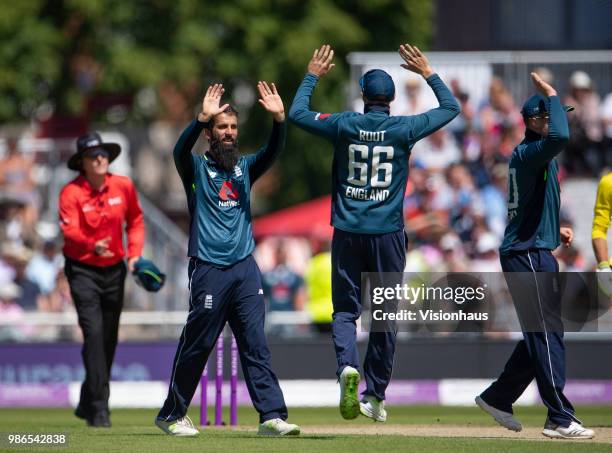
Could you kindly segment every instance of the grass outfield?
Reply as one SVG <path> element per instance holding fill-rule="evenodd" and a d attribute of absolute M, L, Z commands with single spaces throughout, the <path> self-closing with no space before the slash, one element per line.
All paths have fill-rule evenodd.
<path fill-rule="evenodd" d="M 522 440 L 502 437 L 515 435 L 500 427 L 478 408 L 451 407 L 412 406 L 389 408 L 389 424 L 376 424 L 362 417 L 352 421 L 342 421 L 336 408 L 295 408 L 290 410 L 290 420 L 302 426 L 302 436 L 295 438 L 260 438 L 256 436 L 257 415 L 251 408 L 241 408 L 239 412 L 240 429 L 218 428 L 204 428 L 198 438 L 173 438 L 162 433 L 153 423 L 156 410 L 117 409 L 112 412 L 113 427 L 109 429 L 90 429 L 67 409 L 0 409 L 0 432 L 60 432 L 69 434 L 69 448 L 38 447 L 33 451 L 118 452 L 142 452 L 175 451 L 180 453 L 221 451 L 256 452 L 292 452 L 397 451 L 468 452 L 473 453 L 497 451 L 512 452 L 553 452 L 612 451 L 610 433 L 612 425 L 612 407 L 579 407 L 577 413 L 587 426 L 608 434 L 592 440 L 574 442 L 558 440 L 547 440 L 539 435 L 546 413 L 542 407 L 518 408 L 516 415 L 531 433 L 531 439 Z M 26 451 L 1 443 L 0 452 Z M 436 431 L 435 437 L 418 436 L 419 428 L 425 432 Z M 190 415 L 194 422 L 199 421 L 198 408 L 194 408 Z M 462 435 L 469 431 L 471 437 L 452 437 L 453 430 Z M 382 428 L 393 434 L 379 434 Z"/>

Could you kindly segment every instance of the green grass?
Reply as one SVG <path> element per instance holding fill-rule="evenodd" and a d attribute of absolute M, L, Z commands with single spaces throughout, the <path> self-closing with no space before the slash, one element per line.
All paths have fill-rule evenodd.
<path fill-rule="evenodd" d="M 94 429 L 86 427 L 83 421 L 74 417 L 69 409 L 0 409 L 0 432 L 61 432 L 69 434 L 69 448 L 37 448 L 33 451 L 88 452 L 193 452 L 301 452 L 334 452 L 387 451 L 468 452 L 472 453 L 498 451 L 511 452 L 555 452 L 612 451 L 612 445 L 586 441 L 582 443 L 557 441 L 543 442 L 501 439 L 410 437 L 394 435 L 326 435 L 308 434 L 308 426 L 321 425 L 339 427 L 373 424 L 363 417 L 353 421 L 343 421 L 335 408 L 296 408 L 290 410 L 290 420 L 301 425 L 304 434 L 297 438 L 260 438 L 256 436 L 257 415 L 251 408 L 240 408 L 239 421 L 242 426 L 252 427 L 251 431 L 234 431 L 227 429 L 204 429 L 198 438 L 174 438 L 163 434 L 153 423 L 156 410 L 114 410 L 111 415 L 113 425 L 112 429 Z M 411 424 L 478 426 L 497 426 L 488 416 L 476 408 L 468 407 L 410 407 L 389 407 L 389 422 L 396 424 L 405 424 L 408 431 Z M 612 427 L 612 407 L 579 407 L 577 413 L 589 427 Z M 542 427 L 546 412 L 542 407 L 517 408 L 516 414 L 525 426 Z M 27 451 L 23 448 L 0 448 L 1 452 Z M 189 413 L 194 422 L 199 420 L 197 407 Z"/>

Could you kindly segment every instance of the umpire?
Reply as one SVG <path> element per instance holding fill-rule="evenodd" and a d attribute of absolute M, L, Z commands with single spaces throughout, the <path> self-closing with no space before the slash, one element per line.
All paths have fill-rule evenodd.
<path fill-rule="evenodd" d="M 81 173 L 61 190 L 59 204 L 60 225 L 64 236 L 65 273 L 68 279 L 84 340 L 82 354 L 86 375 L 81 387 L 80 400 L 75 412 L 77 417 L 86 419 L 88 425 L 96 427 L 110 427 L 108 403 L 110 374 L 118 338 L 119 319 L 123 304 L 126 266 L 123 260 L 126 254 L 123 244 L 123 234 L 124 224 L 127 235 L 128 269 L 132 270 L 142 251 L 144 240 L 144 222 L 135 187 L 129 178 L 107 172 L 109 165 L 120 153 L 120 145 L 113 143 L 104 143 L 98 133 L 93 132 L 78 138 L 77 151 L 68 161 L 68 168 Z"/>
<path fill-rule="evenodd" d="M 566 112 L 573 108 L 561 105 L 555 89 L 540 78 L 535 72 L 530 76 L 538 93 L 525 102 L 522 112 L 526 126 L 525 138 L 513 151 L 509 166 L 508 223 L 500 250 L 501 264 L 512 295 L 523 333 L 523 337 L 508 360 L 502 373 L 476 400 L 477 405 L 503 426 L 514 431 L 520 431 L 523 427 L 513 415 L 512 406 L 535 377 L 541 399 L 549 411 L 542 434 L 552 438 L 586 439 L 594 437 L 594 431 L 584 428 L 574 413 L 574 408 L 564 393 L 565 377 L 565 352 L 561 314 L 558 264 L 551 252 L 562 243 L 568 247 L 573 237 L 571 229 L 559 226 L 560 194 L 556 157 L 564 148 L 569 138 L 569 132 Z"/>
<path fill-rule="evenodd" d="M 273 129 L 268 143 L 255 154 L 239 157 L 237 143 L 238 126 L 237 113 L 229 104 L 219 105 L 224 90 L 219 83 L 209 87 L 203 100 L 202 111 L 181 135 L 174 149 L 174 160 L 185 189 L 191 218 L 188 252 L 190 258 L 189 269 L 190 300 L 187 320 L 180 338 L 173 364 L 168 396 L 155 421 L 156 425 L 168 434 L 176 436 L 195 436 L 198 431 L 187 416 L 187 411 L 208 357 L 226 323 L 230 325 L 236 339 L 246 383 L 252 401 L 260 417 L 259 434 L 268 436 L 297 435 L 300 431 L 298 426 L 286 422 L 287 410 L 278 381 L 270 366 L 270 354 L 264 333 L 264 319 L 265 309 L 260 270 L 251 254 L 254 248 L 250 208 L 251 186 L 272 164 L 284 146 L 286 130 L 284 105 L 273 83 L 270 88 L 266 82 L 258 82 L 259 102 L 273 117 Z M 211 147 L 205 155 L 193 155 L 191 151 L 203 129 Z"/>

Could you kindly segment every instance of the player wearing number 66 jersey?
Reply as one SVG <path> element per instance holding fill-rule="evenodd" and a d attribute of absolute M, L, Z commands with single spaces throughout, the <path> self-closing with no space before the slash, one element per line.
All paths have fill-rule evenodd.
<path fill-rule="evenodd" d="M 395 98 L 395 85 L 387 73 L 379 69 L 368 71 L 360 80 L 364 104 L 364 113 L 348 112 L 325 114 L 310 110 L 310 100 L 317 81 L 332 68 L 333 51 L 328 44 L 316 50 L 308 65 L 308 71 L 298 90 L 289 113 L 289 120 L 308 131 L 332 141 L 334 148 L 332 179 L 332 224 L 335 228 L 332 245 L 332 259 L 333 339 L 336 352 L 340 385 L 340 413 L 346 419 L 356 418 L 361 413 L 380 422 L 386 419 L 384 407 L 385 392 L 391 376 L 396 335 L 394 323 L 381 331 L 371 331 L 363 370 L 367 385 L 360 405 L 356 389 L 360 379 L 358 353 L 356 343 L 356 322 L 361 313 L 361 273 L 370 272 L 383 278 L 382 273 L 403 272 L 405 264 L 406 243 L 402 208 L 408 173 L 408 161 L 413 144 L 450 122 L 460 111 L 459 105 L 441 79 L 432 71 L 427 59 L 418 48 L 406 44 L 400 46 L 399 53 L 405 63 L 403 67 L 424 77 L 439 101 L 439 107 L 415 116 L 389 116 L 389 105 Z"/>

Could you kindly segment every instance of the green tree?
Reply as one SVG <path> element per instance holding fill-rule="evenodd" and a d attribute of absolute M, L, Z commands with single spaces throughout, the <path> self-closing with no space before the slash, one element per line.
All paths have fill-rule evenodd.
<path fill-rule="evenodd" d="M 391 0 L 238 0 L 234 1 L 172 0 L 0 0 L 0 37 L 3 43 L 0 53 L 0 121 L 32 117 L 41 105 L 52 105 L 56 112 L 78 114 L 84 110 L 86 98 L 97 92 L 135 94 L 148 87 L 161 92 L 169 86 L 184 97 L 188 117 L 197 107 L 207 84 L 221 80 L 247 120 L 241 126 L 241 146 L 248 151 L 265 140 L 270 120 L 255 101 L 252 105 L 245 87 L 254 87 L 258 79 L 275 81 L 288 109 L 313 50 L 323 43 L 332 44 L 336 52 L 336 67 L 316 90 L 314 101 L 319 110 L 336 111 L 345 108 L 349 79 L 345 56 L 351 51 L 392 51 L 402 42 L 410 42 L 426 48 L 431 36 L 432 0 L 395 1 Z M 287 148 L 276 169 L 281 188 L 272 194 L 270 207 L 280 207 L 327 193 L 330 189 L 331 147 L 323 141 L 290 126 Z M 134 109 L 131 121 L 145 122 L 154 118 Z"/>

